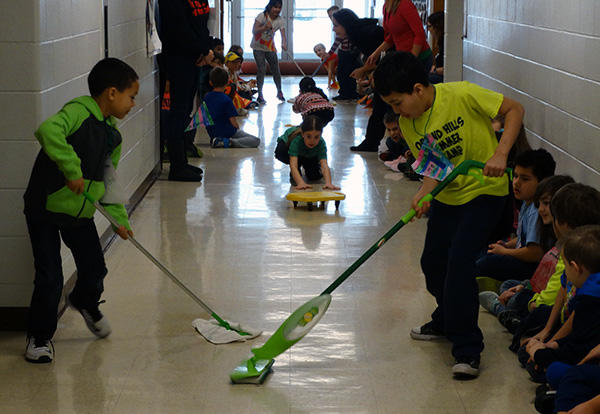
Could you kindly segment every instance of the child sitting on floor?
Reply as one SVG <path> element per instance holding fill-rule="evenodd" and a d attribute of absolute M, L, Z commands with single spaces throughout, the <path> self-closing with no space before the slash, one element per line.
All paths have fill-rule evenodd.
<path fill-rule="evenodd" d="M 336 53 L 328 54 L 325 47 L 322 43 L 318 43 L 313 49 L 316 55 L 323 61 L 328 74 L 328 88 L 333 89 L 339 89 L 339 85 L 336 79 L 336 73 L 338 62 L 338 57 Z"/>
<path fill-rule="evenodd" d="M 545 301 L 533 305 L 530 300 L 531 313 L 521 322 L 514 336 L 510 349 L 518 352 L 519 361 L 525 365 L 529 356 L 525 348 L 532 340 L 544 342 L 553 335 L 568 321 L 571 316 L 574 304 L 575 289 L 567 280 L 563 271 L 561 275 L 553 274 L 548 282 L 547 286 L 537 299 L 531 299 L 538 301 L 542 299 Z M 551 203 L 554 230 L 559 239 L 567 236 L 570 231 L 585 225 L 595 225 L 600 224 L 600 192 L 594 188 L 583 184 L 573 183 L 562 187 L 553 197 Z M 533 338 L 520 339 L 525 336 Z"/>
<path fill-rule="evenodd" d="M 528 371 L 533 369 L 537 371 L 547 368 L 552 362 L 559 361 L 576 364 L 600 343 L 600 225 L 586 225 L 571 231 L 564 239 L 561 254 L 565 263 L 565 271 L 567 278 L 577 289 L 574 309 L 570 318 L 552 340 L 546 343 L 533 339 L 529 342 L 527 350 L 534 362 L 528 365 Z"/>
<path fill-rule="evenodd" d="M 303 180 L 301 172 L 303 166 L 308 180 L 318 180 L 324 177 L 325 183 L 323 189 L 339 190 L 340 188 L 332 184 L 331 173 L 327 161 L 327 150 L 325 142 L 322 137 L 323 124 L 319 117 L 313 115 L 309 115 L 304 118 L 302 124 L 298 127 L 292 127 L 286 130 L 282 136 L 278 138 L 275 153 L 275 158 L 284 163 L 290 165 L 290 181 L 296 190 L 308 189 L 312 187 Z"/>
<path fill-rule="evenodd" d="M 240 77 L 240 73 L 242 72 L 242 66 L 244 59 L 244 52 L 241 46 L 237 45 L 232 45 L 229 50 L 228 54 L 232 52 L 239 56 L 239 63 L 233 72 L 233 76 L 236 83 L 238 92 L 242 97 L 246 99 L 253 100 L 253 95 L 257 93 L 257 89 L 255 89 L 257 85 L 256 79 L 245 80 Z"/>
<path fill-rule="evenodd" d="M 228 83 L 224 92 L 230 97 L 234 104 L 240 115 L 244 115 L 245 111 L 238 111 L 241 109 L 254 109 L 258 107 L 258 103 L 252 101 L 252 94 L 250 89 L 248 89 L 249 85 L 240 83 L 238 74 L 241 69 L 242 59 L 239 55 L 234 52 L 229 52 L 225 57 L 225 68 L 228 74 Z"/>
<path fill-rule="evenodd" d="M 213 124 L 206 127 L 211 140 L 210 142 L 212 147 L 216 147 L 253 148 L 259 147 L 260 139 L 241 130 L 236 118 L 238 114 L 236 108 L 231 100 L 224 92 L 229 79 L 227 71 L 219 67 L 211 69 L 210 76 L 210 83 L 213 88 L 211 92 L 207 93 L 204 100 Z"/>
<path fill-rule="evenodd" d="M 407 144 L 402 135 L 398 121 L 398 116 L 392 109 L 384 115 L 384 124 L 386 128 L 387 135 L 380 143 L 378 151 L 380 160 L 387 166 L 394 171 L 401 172 L 412 181 L 419 181 L 422 177 L 412 169 L 411 165 L 415 160 Z"/>
<path fill-rule="evenodd" d="M 510 332 L 514 333 L 518 324 L 537 304 L 538 299 L 543 304 L 541 294 L 546 288 L 549 280 L 554 273 L 560 276 L 564 268 L 561 260 L 559 264 L 559 251 L 555 245 L 556 237 L 553 228 L 553 219 L 550 209 L 550 202 L 554 194 L 562 187 L 575 181 L 569 176 L 558 175 L 545 178 L 538 185 L 534 198 L 534 203 L 538 210 L 538 227 L 540 235 L 540 245 L 546 253 L 543 257 L 531 279 L 522 280 L 506 280 L 499 288 L 500 297 L 495 291 L 484 291 L 479 294 L 480 303 L 482 307 L 498 317 L 501 322 Z M 549 291 L 543 298 L 547 301 L 546 295 L 552 295 Z M 552 302 L 556 294 L 557 287 L 552 298 Z M 552 282 L 558 284 L 558 278 Z"/>
<path fill-rule="evenodd" d="M 302 114 L 303 119 L 308 115 L 313 115 L 318 117 L 321 121 L 324 128 L 334 117 L 334 109 L 328 98 L 321 89 L 317 87 L 312 77 L 303 77 L 299 84 L 300 94 L 295 98 L 293 106 L 293 111 Z"/>
<path fill-rule="evenodd" d="M 527 279 L 531 277 L 544 253 L 539 243 L 539 235 L 537 225 L 538 213 L 533 201 L 538 183 L 543 179 L 554 174 L 555 162 L 550 154 L 545 149 L 537 149 L 524 152 L 516 156 L 513 183 L 515 199 L 523 201 L 519 216 L 519 222 L 516 237 L 507 242 L 500 240 L 489 245 L 487 252 L 476 261 L 476 274 L 502 281 L 517 278 Z"/>

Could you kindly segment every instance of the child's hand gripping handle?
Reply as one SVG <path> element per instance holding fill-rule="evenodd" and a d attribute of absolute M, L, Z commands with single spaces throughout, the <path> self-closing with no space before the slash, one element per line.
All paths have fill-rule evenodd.
<path fill-rule="evenodd" d="M 99 201 L 93 199 L 90 194 L 86 191 L 83 191 L 83 195 L 88 201 L 92 203 L 97 210 L 110 222 L 112 226 L 118 229 L 122 225 L 117 222 L 115 218 L 110 215 L 100 204 Z"/>
<path fill-rule="evenodd" d="M 465 160 L 460 164 L 442 181 L 428 194 L 423 197 L 418 203 L 418 207 L 422 207 L 425 202 L 431 202 L 437 194 L 438 194 L 451 182 L 459 175 L 469 175 L 475 178 L 483 185 L 484 181 L 483 171 L 485 164 L 481 162 L 472 160 Z M 406 224 L 415 217 L 416 213 L 415 209 L 411 209 L 406 215 L 400 219 Z M 506 168 L 505 172 L 508 174 L 509 178 L 512 178 L 512 168 Z"/>

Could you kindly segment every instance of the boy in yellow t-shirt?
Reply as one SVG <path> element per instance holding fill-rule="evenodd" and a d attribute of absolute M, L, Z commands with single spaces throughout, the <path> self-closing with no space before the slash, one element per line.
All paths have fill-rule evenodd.
<path fill-rule="evenodd" d="M 484 347 L 482 333 L 478 326 L 478 289 L 475 277 L 475 262 L 480 252 L 487 244 L 490 236 L 500 217 L 508 192 L 508 178 L 504 173 L 508 155 L 521 127 L 524 111 L 519 103 L 497 93 L 467 82 L 456 82 L 431 85 L 428 80 L 427 72 L 418 59 L 408 52 L 392 52 L 380 62 L 373 75 L 375 88 L 385 102 L 399 115 L 400 128 L 413 154 L 418 154 L 424 138 L 429 134 L 433 137 L 449 161 L 455 166 L 470 159 L 486 163 L 483 173 L 486 177 L 484 186 L 471 176 L 459 176 L 431 202 L 420 207 L 416 204 L 439 183 L 434 178 L 424 177 L 422 186 L 412 200 L 412 206 L 417 212 L 417 218 L 429 212 L 429 221 L 421 264 L 428 290 L 436 299 L 438 305 L 429 323 L 411 330 L 412 339 L 428 340 L 446 337 L 453 343 L 452 353 L 456 360 L 452 372 L 456 379 L 475 378 L 479 373 L 480 354 Z M 496 138 L 490 121 L 498 115 L 505 116 L 505 127 L 500 142 Z"/>

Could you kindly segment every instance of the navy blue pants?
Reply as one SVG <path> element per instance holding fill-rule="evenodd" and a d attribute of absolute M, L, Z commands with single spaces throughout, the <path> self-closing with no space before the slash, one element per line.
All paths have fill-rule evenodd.
<path fill-rule="evenodd" d="M 28 335 L 44 340 L 51 339 L 56 331 L 58 307 L 61 296 L 63 285 L 62 259 L 60 254 L 61 246 L 61 238 L 72 253 L 77 269 L 77 279 L 75 287 L 72 293 L 83 306 L 92 306 L 98 302 L 103 291 L 103 280 L 107 273 L 103 253 L 95 224 L 93 219 L 79 219 L 75 225 L 58 225 L 49 221 L 27 218 L 28 229 L 33 251 L 35 272 L 34 287 L 28 317 Z"/>
<path fill-rule="evenodd" d="M 513 279 L 522 280 L 530 279 L 533 275 L 539 263 L 524 262 L 511 256 L 494 254 L 489 253 L 485 253 L 476 261 L 476 268 L 477 276 L 486 276 L 501 281 L 505 281 Z"/>
<path fill-rule="evenodd" d="M 600 395 L 600 366 L 593 364 L 583 364 L 585 365 L 575 366 L 567 370 L 560 380 L 555 401 L 555 412 L 565 411 L 566 412 L 572 409 L 578 405 Z"/>
<path fill-rule="evenodd" d="M 452 352 L 455 358 L 466 357 L 478 357 L 484 348 L 482 333 L 478 326 L 479 305 L 475 269 L 475 262 L 481 249 L 485 246 L 492 231 L 496 225 L 505 202 L 505 197 L 482 195 L 463 205 L 453 206 L 434 200 L 431 205 L 424 250 L 421 259 L 421 266 L 425 276 L 427 290 L 436 298 L 437 306 L 431 317 L 436 329 L 444 333 L 453 345 Z"/>

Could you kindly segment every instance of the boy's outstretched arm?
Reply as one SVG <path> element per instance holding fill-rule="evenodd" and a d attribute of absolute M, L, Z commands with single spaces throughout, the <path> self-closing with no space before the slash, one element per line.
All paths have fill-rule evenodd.
<path fill-rule="evenodd" d="M 509 153 L 520 131 L 524 114 L 524 107 L 518 102 L 509 98 L 505 97 L 498 112 L 498 116 L 504 116 L 505 120 L 504 129 L 501 138 L 493 156 L 487 161 L 483 170 L 483 174 L 487 176 L 499 177 L 503 175 L 505 170 Z"/>

